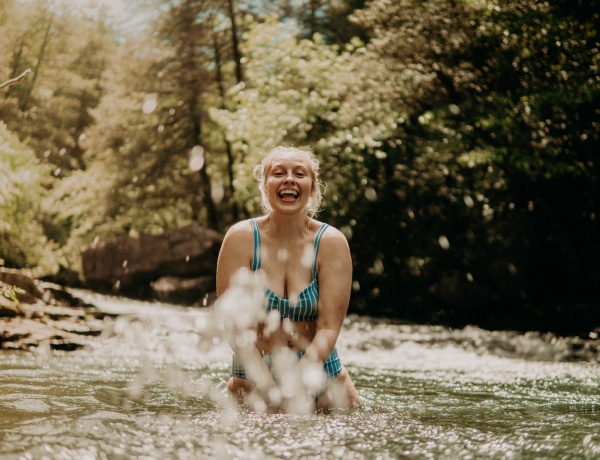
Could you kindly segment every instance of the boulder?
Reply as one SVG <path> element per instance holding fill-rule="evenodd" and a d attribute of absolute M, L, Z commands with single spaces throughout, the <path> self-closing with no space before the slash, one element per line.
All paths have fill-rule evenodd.
<path fill-rule="evenodd" d="M 6 285 L 20 288 L 14 292 L 19 300 L 29 303 L 34 303 L 35 299 L 42 300 L 44 292 L 40 287 L 38 281 L 33 279 L 33 278 L 20 270 L 2 267 L 0 270 L 0 282 Z"/>
<path fill-rule="evenodd" d="M 205 277 L 214 277 L 218 254 L 222 241 L 222 235 L 197 223 L 185 227 L 168 231 L 158 235 L 142 235 L 135 237 L 123 235 L 109 240 L 96 242 L 81 249 L 83 275 L 86 287 L 96 291 L 116 294 L 139 298 L 158 298 L 168 291 L 172 295 L 172 288 L 164 289 L 164 283 L 158 283 L 159 278 L 199 279 Z M 201 282 L 196 285 L 194 294 L 198 300 L 214 290 L 214 282 Z M 178 284 L 171 280 L 171 286 Z M 189 290 L 185 285 L 183 290 Z"/>

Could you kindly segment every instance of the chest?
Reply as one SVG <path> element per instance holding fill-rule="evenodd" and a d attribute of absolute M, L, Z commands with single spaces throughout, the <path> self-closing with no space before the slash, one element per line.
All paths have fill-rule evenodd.
<path fill-rule="evenodd" d="M 264 240 L 260 249 L 261 267 L 265 274 L 268 288 L 275 294 L 283 299 L 298 297 L 313 280 L 313 269 L 316 269 L 315 248 L 312 240 L 307 239 L 293 244 L 284 245 Z"/>

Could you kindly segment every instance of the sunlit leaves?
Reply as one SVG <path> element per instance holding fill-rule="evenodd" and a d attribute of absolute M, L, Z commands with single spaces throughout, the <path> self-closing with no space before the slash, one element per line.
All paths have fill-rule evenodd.
<path fill-rule="evenodd" d="M 38 274 L 52 273 L 56 268 L 55 251 L 56 247 L 47 239 L 39 222 L 36 220 L 41 210 L 39 199 L 43 192 L 42 184 L 47 183 L 45 177 L 49 170 L 39 163 L 31 150 L 19 142 L 15 135 L 8 131 L 5 124 L 0 121 L 0 261 L 11 266 L 29 266 Z"/>
<path fill-rule="evenodd" d="M 347 53 L 340 54 L 336 47 L 325 45 L 316 37 L 315 41 L 297 39 L 298 30 L 290 24 L 283 24 L 271 18 L 262 23 L 256 24 L 245 35 L 243 52 L 245 56 L 246 82 L 232 89 L 229 94 L 232 110 L 212 110 L 211 115 L 223 128 L 237 155 L 245 163 L 237 170 L 236 187 L 243 201 L 251 202 L 256 199 L 256 186 L 250 174 L 243 170 L 257 163 L 267 151 L 279 144 L 315 145 L 327 139 L 338 122 L 338 113 L 343 102 L 354 88 L 352 67 Z M 323 163 L 328 164 L 326 156 Z"/>

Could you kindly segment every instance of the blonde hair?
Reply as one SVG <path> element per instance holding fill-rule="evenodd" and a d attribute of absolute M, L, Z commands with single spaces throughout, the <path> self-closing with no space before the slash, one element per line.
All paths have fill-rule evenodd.
<path fill-rule="evenodd" d="M 319 212 L 322 199 L 322 189 L 324 185 L 319 178 L 320 172 L 320 164 L 314 153 L 309 147 L 278 146 L 271 150 L 263 159 L 261 163 L 254 168 L 254 177 L 259 183 L 259 189 L 261 193 L 262 203 L 261 201 L 262 209 L 265 213 L 269 213 L 272 209 L 269 203 L 266 188 L 266 178 L 271 168 L 272 159 L 276 154 L 284 152 L 295 152 L 304 154 L 309 161 L 309 173 L 311 174 L 313 182 L 312 186 L 313 194 L 309 199 L 306 209 L 307 213 L 310 217 L 314 217 Z"/>

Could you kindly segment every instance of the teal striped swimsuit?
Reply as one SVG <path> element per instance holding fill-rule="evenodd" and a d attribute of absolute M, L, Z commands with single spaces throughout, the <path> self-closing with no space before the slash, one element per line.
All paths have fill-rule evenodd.
<path fill-rule="evenodd" d="M 318 317 L 318 298 L 319 294 L 317 276 L 317 258 L 320 239 L 329 224 L 322 224 L 318 230 L 313 243 L 313 249 L 314 253 L 312 267 L 312 281 L 298 295 L 297 299 L 292 300 L 280 297 L 268 287 L 265 291 L 265 307 L 268 312 L 275 310 L 279 311 L 281 319 L 287 318 L 292 321 L 315 321 Z M 249 219 L 253 229 L 254 243 L 254 248 L 252 266 L 252 271 L 260 270 L 261 266 L 261 240 L 258 225 L 255 219 Z M 324 371 L 332 378 L 337 377 L 341 371 L 341 362 L 335 347 L 324 364 Z M 243 366 L 236 358 L 234 353 L 232 368 L 230 375 L 241 378 L 247 379 Z M 272 355 L 263 355 L 265 361 L 271 369 Z M 296 352 L 299 360 L 305 352 Z"/>
<path fill-rule="evenodd" d="M 312 281 L 298 294 L 298 298 L 292 300 L 280 297 L 267 287 L 265 297 L 267 313 L 273 310 L 279 310 L 282 319 L 287 317 L 292 321 L 315 321 L 318 317 L 318 297 L 319 295 L 316 268 L 317 270 L 317 261 L 318 249 L 321 237 L 328 225 L 323 223 L 317 232 L 314 240 L 313 247 L 314 254 L 312 266 Z M 260 234 L 257 223 L 253 218 L 250 222 L 253 226 L 254 240 L 254 254 L 252 268 L 252 272 L 261 269 L 261 256 L 260 251 L 261 247 Z"/>

